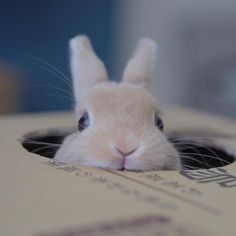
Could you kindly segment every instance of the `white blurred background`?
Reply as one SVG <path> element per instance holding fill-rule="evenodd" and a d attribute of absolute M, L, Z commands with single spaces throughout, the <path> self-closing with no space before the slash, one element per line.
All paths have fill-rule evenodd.
<path fill-rule="evenodd" d="M 118 7 L 116 19 L 117 28 L 116 35 L 116 47 L 118 47 L 115 57 L 114 69 L 117 75 L 121 72 L 127 60 L 130 56 L 138 39 L 145 36 L 153 38 L 158 42 L 159 52 L 156 72 L 157 76 L 155 83 L 155 92 L 160 101 L 165 104 L 187 106 L 196 109 L 201 109 L 206 111 L 231 117 L 236 117 L 236 1 L 224 0 L 179 0 L 175 1 L 165 0 L 121 0 Z"/>

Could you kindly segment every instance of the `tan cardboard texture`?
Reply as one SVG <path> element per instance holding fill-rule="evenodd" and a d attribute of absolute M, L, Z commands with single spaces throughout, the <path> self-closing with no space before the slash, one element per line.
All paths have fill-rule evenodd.
<path fill-rule="evenodd" d="M 114 171 L 98 169 L 60 163 L 48 158 L 31 153 L 22 147 L 20 140 L 28 133 L 41 129 L 46 130 L 59 127 L 69 127 L 74 124 L 73 115 L 69 113 L 56 113 L 52 114 L 23 115 L 0 118 L 1 137 L 0 148 L 1 163 L 0 168 L 0 235 L 9 236 L 69 236 L 84 235 L 88 236 L 107 235 L 134 235 L 139 236 L 143 235 L 190 236 L 232 236 L 236 235 L 236 206 L 235 202 L 236 196 L 236 164 L 234 163 L 218 168 L 197 170 L 175 171 L 132 172 L 124 171 Z M 214 145 L 232 154 L 236 153 L 236 123 L 214 116 L 182 109 L 168 110 L 164 111 L 164 119 L 167 132 L 176 132 L 198 136 L 202 136 L 203 143 L 207 142 L 208 136 L 214 136 Z"/>

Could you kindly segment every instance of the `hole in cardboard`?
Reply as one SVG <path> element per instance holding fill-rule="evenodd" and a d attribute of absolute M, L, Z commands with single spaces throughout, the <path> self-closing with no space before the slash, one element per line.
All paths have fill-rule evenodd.
<path fill-rule="evenodd" d="M 26 134 L 23 138 L 22 142 L 22 146 L 28 151 L 39 155 L 42 156 L 53 159 L 56 153 L 63 141 L 65 137 L 72 133 L 74 131 L 70 129 L 52 129 L 50 130 L 45 130 L 37 131 Z"/>
<path fill-rule="evenodd" d="M 174 136 L 168 135 L 169 142 L 172 142 L 181 155 L 181 160 L 182 164 L 185 169 L 207 169 L 211 168 L 220 167 L 233 163 L 235 160 L 235 156 L 229 153 L 225 150 L 213 144 L 213 142 L 209 142 L 208 144 L 202 140 L 202 142 L 197 142 L 193 140 L 185 138 L 185 142 L 181 143 L 177 142 L 178 138 L 183 138 L 183 136 Z M 66 131 L 60 132 L 53 130 L 45 132 L 34 132 L 26 135 L 21 143 L 23 147 L 30 152 L 49 158 L 53 158 L 59 147 L 62 143 L 65 137 L 71 133 L 71 131 Z"/>

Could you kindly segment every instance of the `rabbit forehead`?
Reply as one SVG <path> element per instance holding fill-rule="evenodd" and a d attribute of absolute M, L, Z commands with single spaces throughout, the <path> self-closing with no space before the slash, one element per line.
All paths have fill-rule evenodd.
<path fill-rule="evenodd" d="M 85 108 L 89 109 L 94 115 L 108 116 L 110 113 L 110 116 L 115 115 L 124 114 L 133 116 L 137 115 L 148 116 L 151 112 L 155 112 L 158 108 L 157 102 L 154 96 L 149 93 L 146 89 L 135 85 L 123 84 L 107 83 L 103 83 L 90 90 L 85 98 Z"/>

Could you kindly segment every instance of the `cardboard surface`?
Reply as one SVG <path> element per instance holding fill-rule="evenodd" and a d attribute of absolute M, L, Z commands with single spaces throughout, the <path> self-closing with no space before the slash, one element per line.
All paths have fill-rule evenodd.
<path fill-rule="evenodd" d="M 138 236 L 145 235 L 187 236 L 236 235 L 236 206 L 235 202 L 236 196 L 236 162 L 223 167 L 206 170 L 184 171 L 180 172 L 170 171 L 142 172 L 138 173 L 123 171 L 113 171 L 97 169 L 59 163 L 47 158 L 30 153 L 21 146 L 20 140 L 25 134 L 37 130 L 72 126 L 75 122 L 72 114 L 62 113 L 44 114 L 1 117 L 0 122 L 1 139 L 0 146 L 0 235 L 9 236 L 40 236 L 113 235 L 134 235 Z M 209 115 L 181 109 L 166 110 L 164 120 L 168 131 L 198 136 L 202 136 L 203 142 L 213 135 L 215 144 L 231 153 L 236 153 L 236 123 Z"/>

